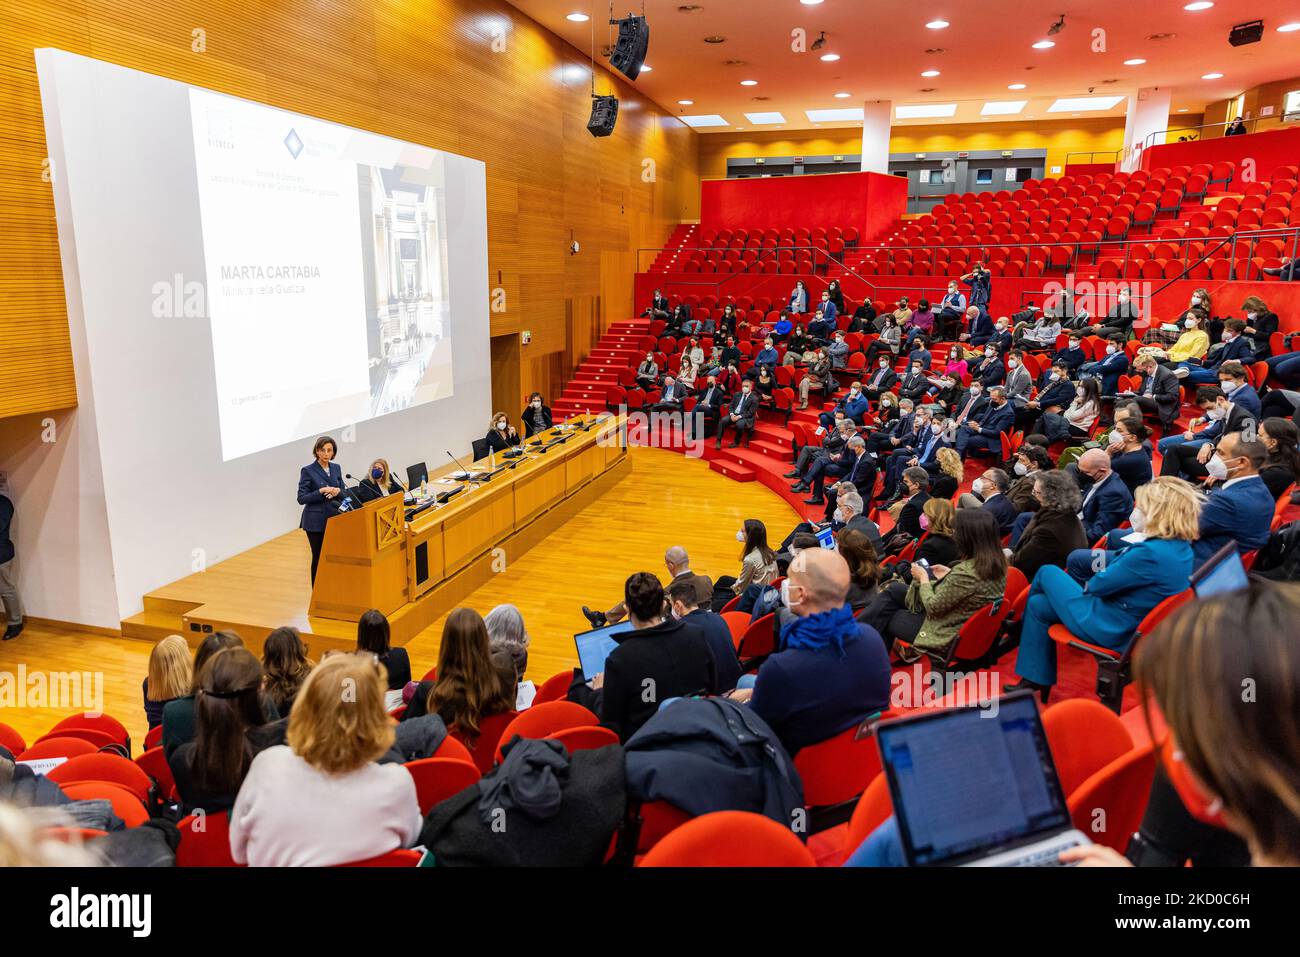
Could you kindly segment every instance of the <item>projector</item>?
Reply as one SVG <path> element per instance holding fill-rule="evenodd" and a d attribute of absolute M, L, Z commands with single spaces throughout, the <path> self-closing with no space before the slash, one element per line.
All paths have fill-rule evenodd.
<path fill-rule="evenodd" d="M 1229 36 L 1229 43 L 1235 47 L 1255 43 L 1261 41 L 1263 30 L 1263 20 L 1257 20 L 1236 25 L 1232 29 Z"/>

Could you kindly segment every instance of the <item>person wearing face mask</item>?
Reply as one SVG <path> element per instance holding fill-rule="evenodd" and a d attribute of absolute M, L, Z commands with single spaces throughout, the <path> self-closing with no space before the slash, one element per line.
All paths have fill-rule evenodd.
<path fill-rule="evenodd" d="M 1028 476 L 1034 500 L 1034 509 L 1022 513 L 1021 518 L 1029 516 L 1018 536 L 1014 531 L 1010 563 L 1032 581 L 1040 568 L 1049 565 L 1064 567 L 1071 552 L 1088 548 L 1089 543 L 1078 515 L 1082 502 L 1082 495 L 1076 482 L 1065 472 L 1047 469 L 1037 471 Z"/>
<path fill-rule="evenodd" d="M 363 501 L 367 501 L 405 491 L 403 487 L 392 473 L 386 460 L 381 458 L 373 461 L 365 479 L 360 482 L 358 495 Z"/>
<path fill-rule="evenodd" d="M 824 340 L 828 338 L 837 327 L 837 318 L 838 314 L 836 305 L 829 297 L 827 293 L 823 292 L 814 317 L 808 324 L 808 332 L 816 338 Z"/>
<path fill-rule="evenodd" d="M 935 318 L 929 302 L 926 298 L 920 298 L 916 310 L 912 315 L 906 337 L 906 345 L 910 350 L 918 337 L 929 338 L 934 328 Z"/>
<path fill-rule="evenodd" d="M 716 447 L 721 448 L 723 438 L 728 427 L 732 428 L 734 432 L 731 447 L 735 447 L 742 441 L 747 448 L 756 422 L 759 400 L 753 389 L 751 381 L 745 378 L 742 383 L 740 392 L 732 397 L 728 413 L 720 418 L 716 433 Z"/>
<path fill-rule="evenodd" d="M 891 391 L 899 380 L 898 374 L 893 370 L 891 359 L 883 355 L 877 362 L 877 368 L 871 372 L 869 377 L 864 384 L 864 391 L 870 400 L 878 400 L 883 393 Z"/>
<path fill-rule="evenodd" d="M 951 341 L 960 333 L 962 318 L 968 307 L 968 301 L 966 295 L 960 291 L 956 281 L 950 281 L 946 291 L 939 304 L 939 310 L 936 316 L 936 334 L 940 340 Z"/>
<path fill-rule="evenodd" d="M 968 420 L 956 430 L 955 447 L 964 460 L 970 450 L 975 449 L 997 453 L 1001 452 L 1001 433 L 1010 433 L 1014 427 L 1014 408 L 1008 400 L 1006 390 L 1001 386 L 993 386 L 989 391 L 989 407 L 978 421 Z"/>
<path fill-rule="evenodd" d="M 865 299 L 854 312 L 853 316 L 846 332 L 856 332 L 864 334 L 877 331 L 876 324 L 878 313 L 875 303 L 869 299 Z"/>
<path fill-rule="evenodd" d="M 847 444 L 844 468 L 835 472 L 826 469 L 820 478 L 814 478 L 811 498 L 804 504 L 817 504 L 822 498 L 821 480 L 832 475 L 841 476 L 825 490 L 825 514 L 828 521 L 835 514 L 839 492 L 853 486 L 869 506 L 875 486 L 878 470 L 876 457 L 866 454 L 865 441 L 859 436 L 854 436 Z"/>
<path fill-rule="evenodd" d="M 884 500 L 891 504 L 897 500 L 899 482 L 904 472 L 911 467 L 907 464 L 917 457 L 925 444 L 939 445 L 932 427 L 932 413 L 930 409 L 923 407 L 917 409 L 914 416 L 914 432 L 902 439 L 885 460 L 884 468 L 885 478 L 883 489 Z"/>
<path fill-rule="evenodd" d="M 692 582 L 675 580 L 666 588 L 666 597 L 670 607 L 669 618 L 695 628 L 705 640 L 713 659 L 714 671 L 714 683 L 707 693 L 715 695 L 723 694 L 735 688 L 742 673 L 742 669 L 727 621 L 720 615 L 710 610 L 707 598 L 703 604 Z"/>
<path fill-rule="evenodd" d="M 1048 308 L 1060 318 L 1063 331 L 1077 332 L 1081 335 L 1092 325 L 1090 312 L 1078 298 L 1074 290 L 1065 288 L 1060 294 L 1059 300 Z"/>
<path fill-rule="evenodd" d="M 1010 320 L 1004 316 L 999 318 L 995 324 L 993 333 L 985 344 L 986 348 L 991 346 L 996 349 L 999 354 L 1004 354 L 1013 346 L 1013 337 Z"/>
<path fill-rule="evenodd" d="M 1275 508 L 1274 498 L 1259 473 L 1267 458 L 1267 447 L 1260 441 L 1247 441 L 1242 432 L 1232 432 L 1220 439 L 1215 454 L 1207 464 L 1207 472 L 1217 480 L 1200 514 L 1200 536 L 1193 547 L 1197 567 L 1230 541 L 1235 541 L 1241 554 L 1262 548 L 1268 541 Z"/>
<path fill-rule="evenodd" d="M 485 439 L 491 452 L 501 452 L 507 449 L 521 444 L 522 440 L 516 430 L 509 423 L 505 413 L 497 411 L 494 415 Z"/>
<path fill-rule="evenodd" d="M 807 313 L 809 305 L 808 293 L 802 280 L 797 280 L 789 298 L 788 305 L 788 311 L 793 314 L 802 314 Z"/>
<path fill-rule="evenodd" d="M 1277 417 L 1263 419 L 1258 434 L 1267 451 L 1267 457 L 1260 474 L 1275 501 L 1280 500 L 1284 493 L 1295 483 L 1300 481 L 1300 429 L 1293 420 Z"/>
<path fill-rule="evenodd" d="M 1130 362 L 1124 347 L 1124 341 L 1119 335 L 1109 339 L 1105 347 L 1105 352 L 1102 358 L 1084 364 L 1079 371 L 1081 377 L 1094 378 L 1099 381 L 1101 393 L 1104 397 L 1114 396 L 1117 390 L 1119 377 L 1129 371 Z"/>
<path fill-rule="evenodd" d="M 1247 370 L 1241 363 L 1234 361 L 1223 362 L 1218 371 L 1218 383 L 1221 390 L 1230 398 L 1233 403 L 1257 418 L 1261 416 L 1261 402 L 1258 392 L 1250 385 Z"/>
<path fill-rule="evenodd" d="M 879 633 L 855 620 L 847 599 L 852 575 L 844 557 L 832 550 L 810 548 L 799 552 L 791 562 L 786 579 L 782 584 L 782 603 L 794 616 L 781 630 L 779 650 L 764 661 L 748 688 L 746 679 L 729 697 L 747 703 L 770 726 L 790 754 L 839 734 L 889 705 L 890 665 Z"/>
<path fill-rule="evenodd" d="M 1007 354 L 1005 362 L 1006 371 L 1004 385 L 1008 398 L 1018 410 L 1029 401 L 1029 395 L 1033 388 L 1033 377 L 1025 367 L 1023 353 L 1019 350 L 1013 350 Z"/>
<path fill-rule="evenodd" d="M 857 425 L 861 425 L 864 415 L 869 409 L 869 400 L 863 392 L 861 383 L 856 381 L 850 384 L 849 390 L 836 404 L 832 412 L 823 412 L 819 414 L 819 421 L 823 427 L 830 428 L 834 423 L 834 412 L 841 412 Z"/>
<path fill-rule="evenodd" d="M 976 379 L 965 392 L 955 400 L 953 407 L 953 415 L 949 422 L 950 430 L 950 439 L 954 439 L 958 429 L 968 421 L 978 421 L 987 409 L 989 402 L 982 383 Z"/>
<path fill-rule="evenodd" d="M 1091 330 L 1094 334 L 1109 338 L 1119 335 L 1122 341 L 1128 338 L 1137 320 L 1141 318 L 1141 311 L 1128 289 L 1121 289 L 1114 304 L 1103 321 Z"/>
<path fill-rule="evenodd" d="M 1077 472 L 1091 483 L 1084 494 L 1079 513 L 1079 517 L 1083 523 L 1086 537 L 1089 542 L 1094 542 L 1115 529 L 1129 517 L 1133 507 L 1133 496 L 1121 478 L 1112 471 L 1109 456 L 1105 450 L 1094 448 L 1085 451 L 1077 461 Z"/>
<path fill-rule="evenodd" d="M 1143 618 L 1164 599 L 1185 590 L 1195 565 L 1192 544 L 1198 536 L 1198 519 L 1201 497 L 1189 484 L 1170 478 L 1159 478 L 1139 489 L 1136 510 L 1143 532 L 1140 540 L 1098 562 L 1090 549 L 1072 554 L 1067 563 L 1073 572 L 1077 555 L 1087 556 L 1086 579 L 1082 584 L 1066 571 L 1053 565 L 1042 566 L 1031 583 L 1014 671 L 1022 679 L 1005 690 L 1031 689 L 1039 691 L 1044 703 L 1057 679 L 1056 644 L 1048 632 L 1052 624 L 1063 623 L 1079 640 L 1117 651 L 1126 648 Z"/>
<path fill-rule="evenodd" d="M 721 414 L 721 409 L 726 400 L 726 393 L 718 383 L 716 375 L 710 374 L 698 394 L 698 400 L 688 417 L 688 431 L 693 439 L 702 439 L 715 430 Z"/>
<path fill-rule="evenodd" d="M 525 427 L 525 439 L 552 428 L 554 424 L 552 410 L 546 405 L 542 396 L 539 392 L 534 392 L 529 396 L 527 404 L 520 418 Z"/>
<path fill-rule="evenodd" d="M 1076 438 L 1086 438 L 1089 434 L 1093 424 L 1101 411 L 1100 383 L 1094 377 L 1080 380 L 1075 389 L 1075 396 L 1070 405 L 1063 413 L 1070 435 Z"/>
<path fill-rule="evenodd" d="M 897 391 L 901 398 L 911 399 L 914 403 L 922 400 L 929 388 L 929 380 L 925 373 L 925 367 L 918 361 L 912 361 L 909 365 L 907 370 L 898 385 Z"/>
<path fill-rule="evenodd" d="M 1054 349 L 1056 340 L 1062 330 L 1060 320 L 1044 312 L 1039 314 L 1033 323 L 1025 323 L 1018 326 L 1014 333 L 1015 343 L 1022 348 L 1034 350 Z"/>
<path fill-rule="evenodd" d="M 1140 355 L 1133 361 L 1134 372 L 1142 378 L 1132 394 L 1122 396 L 1132 417 L 1140 418 L 1144 415 L 1156 416 L 1167 429 L 1171 427 L 1181 408 L 1181 390 L 1179 381 L 1171 370 L 1160 365 L 1152 355 Z"/>
<path fill-rule="evenodd" d="M 1242 363 L 1254 363 L 1254 345 L 1244 334 L 1246 323 L 1240 319 L 1230 319 L 1225 322 L 1220 345 L 1212 349 L 1201 364 L 1196 364 L 1190 360 L 1182 362 L 1175 370 L 1176 375 L 1188 382 L 1199 384 L 1213 384 L 1218 377 L 1218 371 L 1223 362 L 1234 361 Z"/>
<path fill-rule="evenodd" d="M 879 455 L 886 455 L 909 442 L 916 430 L 914 403 L 909 400 L 902 400 L 898 403 L 899 415 L 888 426 L 870 435 L 867 440 L 869 452 Z"/>
<path fill-rule="evenodd" d="M 930 421 L 929 432 L 920 438 L 915 447 L 915 455 L 906 461 L 906 468 L 919 467 L 925 469 L 932 477 L 932 484 L 943 472 L 939 457 L 941 451 L 952 447 L 947 438 L 948 428 L 946 417 L 940 413 L 935 413 Z"/>
<path fill-rule="evenodd" d="M 636 372 L 636 380 L 639 387 L 647 391 L 654 389 L 658 385 L 659 377 L 659 368 L 654 352 L 647 352 L 644 359 L 638 366 Z"/>
<path fill-rule="evenodd" d="M 825 350 L 819 348 L 812 355 L 804 376 L 799 382 L 800 410 L 808 409 L 811 390 L 816 390 L 824 397 L 833 393 L 838 387 L 833 373 L 831 361 Z"/>
<path fill-rule="evenodd" d="M 1138 488 L 1151 480 L 1153 472 L 1151 454 L 1143 445 L 1151 431 L 1138 419 L 1122 418 L 1117 420 L 1110 434 L 1107 451 L 1111 459 L 1111 467 L 1133 494 Z"/>
<path fill-rule="evenodd" d="M 889 361 L 900 352 L 902 337 L 902 330 L 891 312 L 885 316 L 884 323 L 877 338 L 867 347 L 867 364 L 879 361 Z"/>
<path fill-rule="evenodd" d="M 1259 296 L 1249 296 L 1240 306 L 1246 324 L 1242 331 L 1244 337 L 1251 341 L 1254 353 L 1254 361 L 1264 361 L 1272 355 L 1271 338 L 1279 329 L 1279 318 Z"/>
<path fill-rule="evenodd" d="M 1179 321 L 1181 328 L 1180 335 L 1173 345 L 1169 347 L 1161 364 L 1174 371 L 1186 362 L 1194 366 L 1199 365 L 1210 349 L 1210 338 L 1206 328 L 1208 314 L 1199 307 L 1188 308 Z"/>
<path fill-rule="evenodd" d="M 927 347 L 927 341 L 925 337 L 917 337 L 913 342 L 912 347 L 908 354 L 908 360 L 909 364 L 918 362 L 922 365 L 923 371 L 928 373 L 933 363 L 933 358 Z"/>
<path fill-rule="evenodd" d="M 715 583 L 711 610 L 719 612 L 735 598 L 741 599 L 734 610 L 746 613 L 751 612 L 754 604 L 763 587 L 770 584 L 777 576 L 776 552 L 768 545 L 766 526 L 757 519 L 746 519 L 741 529 L 736 532 L 736 540 L 742 544 L 741 567 L 738 577 L 720 576 Z"/>
<path fill-rule="evenodd" d="M 972 484 L 972 491 L 961 496 L 957 506 L 962 510 L 980 508 L 994 516 L 1000 537 L 1009 534 L 1019 512 L 1007 495 L 1010 488 L 1010 478 L 1005 471 L 999 468 L 991 468 L 984 471 Z"/>
<path fill-rule="evenodd" d="M 964 341 L 973 349 L 981 349 L 994 334 L 994 322 L 986 309 L 972 304 L 966 311 L 966 331 L 959 336 L 959 341 Z"/>
<path fill-rule="evenodd" d="M 826 348 L 827 353 L 830 357 L 832 370 L 841 370 L 847 367 L 848 356 L 851 350 L 843 332 L 835 331 L 830 343 Z"/>
<path fill-rule="evenodd" d="M 1040 419 L 1050 415 L 1052 419 L 1041 430 L 1053 440 L 1067 438 L 1067 428 L 1060 414 L 1069 407 L 1076 395 L 1076 387 L 1070 380 L 1069 368 L 1064 362 L 1059 361 L 1044 373 L 1036 397 L 1025 401 L 1016 411 L 1015 428 L 1031 434 Z"/>
<path fill-rule="evenodd" d="M 1163 456 L 1160 475 L 1182 476 L 1194 481 L 1201 481 L 1212 475 L 1208 465 L 1214 455 L 1216 445 L 1226 435 L 1248 429 L 1254 432 L 1258 424 L 1257 418 L 1238 406 L 1218 388 L 1213 386 L 1201 386 L 1197 392 L 1197 403 L 1205 412 L 1204 421 L 1209 422 L 1204 428 L 1194 432 L 1189 428 L 1193 438 L 1187 440 L 1185 432 L 1182 436 L 1167 437 L 1159 443 Z M 1175 440 L 1171 445 L 1165 445 L 1171 439 Z"/>
<path fill-rule="evenodd" d="M 982 262 L 975 262 L 968 273 L 959 278 L 968 285 L 970 290 L 969 299 L 971 305 L 987 309 L 991 296 L 991 274 Z"/>
<path fill-rule="evenodd" d="M 811 363 L 815 357 L 816 343 L 807 335 L 804 323 L 795 323 L 792 330 L 787 349 L 782 361 L 784 366 L 793 366 L 799 363 Z"/>
<path fill-rule="evenodd" d="M 901 477 L 902 496 L 900 500 L 902 504 L 897 514 L 895 535 L 891 536 L 891 547 L 921 538 L 924 533 L 920 520 L 923 514 L 925 503 L 930 500 L 930 474 L 920 467 L 911 467 L 904 470 Z M 887 548 L 888 551 L 898 552 L 898 547 Z"/>
<path fill-rule="evenodd" d="M 770 370 L 775 369 L 780 362 L 780 355 L 775 346 L 775 340 L 769 336 L 764 339 L 763 348 L 755 355 L 753 364 L 745 374 L 748 377 L 756 377 L 760 368 L 766 367 Z"/>
<path fill-rule="evenodd" d="M 978 380 L 986 391 L 993 386 L 999 385 L 1004 381 L 1006 370 L 1005 365 L 995 346 L 989 345 L 983 349 L 983 355 L 970 366 L 970 373 L 973 380 Z"/>
<path fill-rule="evenodd" d="M 1053 364 L 1064 364 L 1071 378 L 1077 371 L 1089 358 L 1082 346 L 1082 338 L 1071 334 L 1063 348 L 1057 351 L 1053 357 Z"/>
<path fill-rule="evenodd" d="M 653 406 L 653 411 L 672 412 L 680 411 L 689 391 L 675 376 L 669 374 L 665 376 L 659 402 Z"/>
<path fill-rule="evenodd" d="M 930 384 L 927 393 L 927 397 L 924 401 L 940 405 L 946 413 L 950 412 L 963 394 L 960 379 L 949 373 L 945 373 L 939 376 L 928 376 L 926 381 Z"/>

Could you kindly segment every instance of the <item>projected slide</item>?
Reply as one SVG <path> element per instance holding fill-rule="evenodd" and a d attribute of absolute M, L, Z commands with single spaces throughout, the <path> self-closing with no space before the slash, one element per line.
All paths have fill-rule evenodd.
<path fill-rule="evenodd" d="M 227 460 L 452 395 L 452 348 L 447 266 L 446 187 L 442 153 L 202 90 L 190 88 L 189 95 L 222 453 Z"/>

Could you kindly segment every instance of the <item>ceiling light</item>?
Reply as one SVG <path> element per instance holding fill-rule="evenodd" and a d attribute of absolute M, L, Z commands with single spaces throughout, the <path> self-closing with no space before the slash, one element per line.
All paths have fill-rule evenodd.
<path fill-rule="evenodd" d="M 1041 40 L 1032 44 L 1032 48 L 1037 49 L 1048 49 L 1054 47 L 1055 45 L 1054 41 L 1046 40 Z"/>
<path fill-rule="evenodd" d="M 782 124 L 786 122 L 784 116 L 779 112 L 757 112 L 755 113 L 745 113 L 746 118 L 754 125 L 759 125 Z"/>
<path fill-rule="evenodd" d="M 588 21 L 590 17 L 586 14 L 578 12 L 567 14 L 566 19 L 570 21 L 579 23 Z"/>
<path fill-rule="evenodd" d="M 940 75 L 940 71 L 932 69 L 924 71 L 920 74 L 923 77 L 935 77 Z"/>
<path fill-rule="evenodd" d="M 840 55 L 833 53 L 828 53 L 821 56 L 820 60 L 824 62 L 834 62 L 840 60 Z"/>
<path fill-rule="evenodd" d="M 1182 113 L 1189 112 L 1188 108 L 1179 108 L 1176 112 Z"/>
<path fill-rule="evenodd" d="M 925 24 L 927 28 L 935 30 L 947 28 L 950 25 L 948 21 L 941 19 L 936 19 Z"/>
<path fill-rule="evenodd" d="M 899 106 L 895 108 L 895 114 L 897 119 L 951 117 L 955 115 L 957 104 L 930 104 L 907 106 Z"/>
<path fill-rule="evenodd" d="M 1101 96 L 1097 97 L 1084 97 L 1062 98 L 1055 100 L 1048 109 L 1047 113 L 1059 113 L 1077 111 L 1100 111 L 1110 109 L 1126 99 L 1124 96 Z"/>
<path fill-rule="evenodd" d="M 694 101 L 690 99 L 684 99 L 677 101 L 679 105 L 685 105 L 683 106 L 693 105 Z"/>
<path fill-rule="evenodd" d="M 758 81 L 751 79 L 748 79 L 740 81 L 740 85 L 747 86 L 757 86 Z"/>
<path fill-rule="evenodd" d="M 1222 78 L 1224 74 L 1217 72 L 1211 72 L 1213 73 L 1208 73 L 1201 76 L 1202 80 L 1216 80 Z"/>
<path fill-rule="evenodd" d="M 1021 90 L 1026 88 L 1026 84 L 1022 83 L 1009 84 L 1007 88 L 1010 90 Z"/>
<path fill-rule="evenodd" d="M 644 64 L 640 67 L 641 72 L 651 72 L 653 68 L 648 65 Z"/>
<path fill-rule="evenodd" d="M 1281 25 L 1277 28 L 1277 32 L 1281 32 L 1285 33 L 1300 30 L 1300 22 L 1292 22 Z"/>
<path fill-rule="evenodd" d="M 852 94 L 848 92 L 836 92 L 833 97 L 842 99 L 847 98 L 851 98 Z"/>
<path fill-rule="evenodd" d="M 825 109 L 805 110 L 805 114 L 810 122 L 815 124 L 825 122 L 839 122 L 862 121 L 864 117 L 864 108 L 838 108 L 836 109 Z"/>
<path fill-rule="evenodd" d="M 980 113 L 984 116 L 997 115 L 1010 115 L 1019 114 L 1027 104 L 1028 100 L 1020 100 L 1016 101 L 989 101 L 984 103 Z"/>
<path fill-rule="evenodd" d="M 1197 12 L 1212 8 L 1215 4 L 1209 0 L 1196 0 L 1196 2 L 1188 3 L 1184 5 L 1184 10 L 1192 12 Z"/>
<path fill-rule="evenodd" d="M 817 5 L 821 4 L 825 0 L 800 0 L 801 4 L 810 6 Z"/>
<path fill-rule="evenodd" d="M 1135 66 L 1145 64 L 1147 61 L 1143 58 L 1132 58 L 1127 60 L 1123 61 L 1125 66 Z"/>
<path fill-rule="evenodd" d="M 687 125 L 696 128 L 707 127 L 717 127 L 729 125 L 728 121 L 720 115 L 714 114 L 702 115 L 683 116 L 679 118 Z"/>

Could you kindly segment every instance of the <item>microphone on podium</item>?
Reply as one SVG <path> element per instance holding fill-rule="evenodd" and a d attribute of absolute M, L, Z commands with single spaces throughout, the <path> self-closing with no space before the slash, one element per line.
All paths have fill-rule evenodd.
<path fill-rule="evenodd" d="M 453 455 L 449 450 L 445 450 L 445 454 L 457 465 L 461 468 L 463 480 L 470 481 L 474 481 L 471 472 L 465 468 L 458 458 Z"/>

